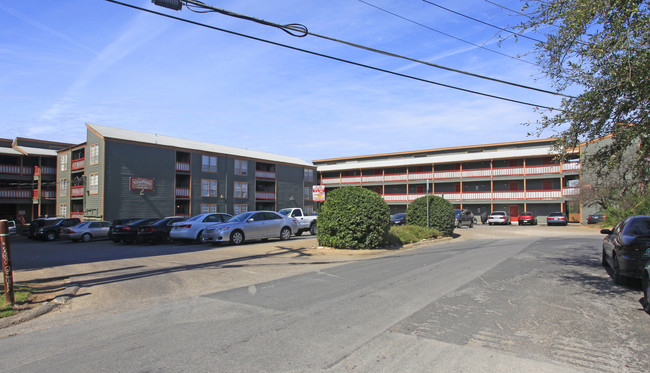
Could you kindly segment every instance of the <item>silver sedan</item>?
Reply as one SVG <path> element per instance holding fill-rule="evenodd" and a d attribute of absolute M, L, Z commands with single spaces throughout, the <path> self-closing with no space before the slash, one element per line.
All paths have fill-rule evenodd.
<path fill-rule="evenodd" d="M 86 242 L 95 239 L 107 239 L 109 230 L 112 225 L 109 221 L 87 221 L 78 224 L 72 227 L 66 228 L 63 229 L 60 235 L 61 237 L 70 239 L 74 242 L 82 241 Z"/>
<path fill-rule="evenodd" d="M 240 244 L 246 240 L 250 240 L 274 238 L 278 238 L 282 240 L 287 240 L 298 231 L 298 221 L 294 218 L 289 218 L 272 211 L 253 211 L 239 214 L 235 216 L 227 222 L 222 224 L 217 224 L 207 227 L 202 234 L 202 241 L 214 243 L 229 242 L 234 245 Z"/>

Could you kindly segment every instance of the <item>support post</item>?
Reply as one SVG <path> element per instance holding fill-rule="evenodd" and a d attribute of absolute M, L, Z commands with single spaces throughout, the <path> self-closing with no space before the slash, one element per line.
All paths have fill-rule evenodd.
<path fill-rule="evenodd" d="M 10 247 L 8 224 L 7 220 L 0 220 L 0 236 L 1 252 L 2 264 L 4 279 L 4 283 L 5 303 L 10 304 L 13 306 L 15 302 L 14 295 L 13 276 L 11 264 Z"/>

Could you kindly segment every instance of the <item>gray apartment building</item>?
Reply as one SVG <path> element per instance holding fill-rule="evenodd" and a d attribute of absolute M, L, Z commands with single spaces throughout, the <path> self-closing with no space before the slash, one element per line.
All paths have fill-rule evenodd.
<path fill-rule="evenodd" d="M 406 211 L 408 204 L 415 199 L 424 196 L 428 193 L 446 198 L 457 208 L 470 209 L 476 214 L 498 210 L 506 211 L 515 221 L 521 212 L 530 211 L 542 217 L 553 211 L 565 211 L 573 221 L 582 221 L 583 207 L 579 202 L 581 176 L 580 147 L 563 162 L 558 161 L 553 146 L 557 140 L 550 138 L 524 141 L 453 147 L 396 153 L 316 160 L 312 162 L 318 167 L 320 182 L 328 190 L 347 185 L 363 186 L 380 194 L 389 205 L 392 213 Z"/>
<path fill-rule="evenodd" d="M 30 221 L 39 216 L 53 216 L 57 215 L 56 206 L 56 172 L 57 150 L 68 148 L 71 144 L 18 137 L 14 140 L 6 139 L 0 139 L 0 218 L 16 219 Z"/>
<path fill-rule="evenodd" d="M 87 142 L 58 151 L 56 174 L 57 191 L 56 200 L 57 216 L 78 217 L 85 220 L 145 217 L 190 216 L 206 212 L 225 212 L 233 215 L 250 210 L 276 210 L 287 207 L 300 207 L 309 212 L 314 211 L 315 204 L 312 200 L 312 187 L 317 181 L 316 167 L 298 158 L 226 146 L 92 124 L 87 124 Z"/>

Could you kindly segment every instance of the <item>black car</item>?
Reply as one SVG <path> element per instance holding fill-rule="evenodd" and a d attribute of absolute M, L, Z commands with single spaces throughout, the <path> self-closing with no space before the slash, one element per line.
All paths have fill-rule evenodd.
<path fill-rule="evenodd" d="M 186 218 L 180 217 L 169 217 L 157 221 L 152 224 L 140 226 L 137 235 L 137 241 L 143 243 L 148 243 L 155 244 L 163 242 L 170 242 L 171 240 L 169 233 L 174 223 L 186 220 Z"/>
<path fill-rule="evenodd" d="M 48 241 L 52 241 L 58 238 L 63 228 L 71 227 L 80 223 L 80 219 L 76 218 L 39 218 L 31 222 L 29 229 L 28 236 L 29 238 L 46 240 Z"/>
<path fill-rule="evenodd" d="M 603 239 L 602 258 L 602 262 L 603 266 L 609 266 L 613 271 L 613 279 L 616 284 L 625 284 L 629 278 L 636 278 L 641 279 L 644 267 L 650 259 L 650 216 L 633 216 L 625 219 L 618 223 L 612 230 L 603 228 L 600 232 L 608 235 Z"/>
<path fill-rule="evenodd" d="M 462 209 L 456 209 L 455 212 L 456 225 L 459 229 L 463 226 L 468 226 L 469 228 L 473 228 L 473 225 L 476 221 L 473 213 L 469 210 L 465 209 L 461 210 Z"/>
<path fill-rule="evenodd" d="M 603 212 L 599 212 L 597 213 L 588 215 L 587 219 L 587 223 L 590 224 L 595 224 L 604 221 L 606 218 L 606 214 Z"/>
<path fill-rule="evenodd" d="M 129 223 L 122 225 L 113 226 L 113 229 L 111 233 L 111 238 L 116 244 L 122 241 L 128 243 L 132 243 L 136 242 L 139 230 L 139 227 L 151 224 L 159 220 L 159 218 L 146 218 L 129 222 Z"/>
<path fill-rule="evenodd" d="M 398 213 L 390 216 L 390 224 L 393 225 L 405 225 L 406 223 L 406 213 Z"/>
<path fill-rule="evenodd" d="M 650 262 L 649 260 L 643 268 L 642 277 L 642 287 L 644 295 L 642 300 L 643 306 L 645 311 L 650 314 Z"/>

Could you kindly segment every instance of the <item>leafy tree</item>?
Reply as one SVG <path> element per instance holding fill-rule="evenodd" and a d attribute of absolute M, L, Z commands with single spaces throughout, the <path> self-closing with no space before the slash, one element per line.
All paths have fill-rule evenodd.
<path fill-rule="evenodd" d="M 418 198 L 411 202 L 407 211 L 407 224 L 427 227 L 427 197 L 429 200 L 429 212 L 428 227 L 436 230 L 445 236 L 452 236 L 455 226 L 455 210 L 449 201 L 439 196 L 430 195 Z"/>
<path fill-rule="evenodd" d="M 349 186 L 336 189 L 328 193 L 326 200 L 319 212 L 317 238 L 320 245 L 343 249 L 373 249 L 381 246 L 386 243 L 390 222 L 390 209 L 381 196 L 369 190 L 359 187 Z"/>
<path fill-rule="evenodd" d="M 611 135 L 613 140 L 584 156 L 585 165 L 601 176 L 620 167 L 630 168 L 633 180 L 644 190 L 650 174 L 650 144 L 648 140 L 650 121 L 648 117 L 650 107 L 650 0 L 533 0 L 525 3 L 523 10 L 528 19 L 519 26 L 521 31 L 540 31 L 546 34 L 546 40 L 536 45 L 537 60 L 544 74 L 551 79 L 560 92 L 576 87 L 582 93 L 575 97 L 563 99 L 560 110 L 547 112 L 538 123 L 538 130 L 557 129 L 560 133 L 558 145 L 563 154 L 582 143 Z M 625 154 L 627 149 L 638 149 L 629 156 Z"/>

